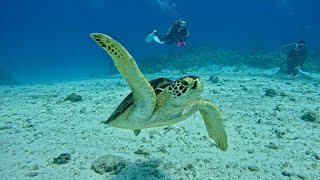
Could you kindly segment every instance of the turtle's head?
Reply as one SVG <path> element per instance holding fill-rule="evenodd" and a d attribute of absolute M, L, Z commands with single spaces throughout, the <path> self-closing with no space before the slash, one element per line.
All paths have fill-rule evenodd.
<path fill-rule="evenodd" d="M 187 77 L 183 77 L 173 82 L 172 85 L 169 86 L 168 89 L 173 98 L 176 99 L 180 102 L 182 101 L 186 102 L 191 101 L 199 97 L 202 92 L 204 88 L 203 84 L 200 78 L 196 76 L 185 76 Z"/>

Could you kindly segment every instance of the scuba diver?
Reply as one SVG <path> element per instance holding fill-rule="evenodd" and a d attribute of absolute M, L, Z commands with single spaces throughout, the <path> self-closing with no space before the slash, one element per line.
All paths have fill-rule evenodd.
<path fill-rule="evenodd" d="M 171 44 L 176 43 L 177 46 L 181 47 L 186 46 L 186 40 L 189 35 L 188 28 L 187 30 L 187 25 L 186 21 L 180 19 L 175 21 L 174 21 L 169 29 L 168 33 L 164 36 L 163 37 L 158 34 L 157 30 L 154 30 L 150 35 L 149 34 L 145 40 L 146 42 L 150 42 L 153 40 L 158 43 L 161 44 L 166 44 L 170 45 Z"/>
<path fill-rule="evenodd" d="M 302 67 L 306 60 L 307 56 L 307 50 L 304 41 L 299 41 L 291 50 L 288 55 L 286 59 L 287 63 L 287 69 L 285 73 L 288 75 L 291 75 L 296 76 L 299 72 L 301 67 Z"/>
<path fill-rule="evenodd" d="M 279 66 L 271 75 L 277 74 L 280 71 L 288 75 L 292 75 L 295 76 L 299 73 L 311 77 L 311 75 L 310 74 L 305 72 L 300 69 L 304 64 L 307 58 L 307 50 L 305 42 L 301 40 L 296 43 L 288 44 L 281 47 L 280 53 L 281 57 L 286 61 L 286 69 L 284 70 L 282 70 Z M 289 46 L 293 46 L 287 56 L 283 55 L 282 52 L 283 48 L 287 47 Z"/>

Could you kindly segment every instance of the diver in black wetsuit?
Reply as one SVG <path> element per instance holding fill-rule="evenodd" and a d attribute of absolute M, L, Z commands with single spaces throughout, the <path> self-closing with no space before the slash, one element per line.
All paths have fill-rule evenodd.
<path fill-rule="evenodd" d="M 188 28 L 187 30 L 187 25 L 186 21 L 182 20 L 179 19 L 179 20 L 173 22 L 173 23 L 169 29 L 168 33 L 164 36 L 163 37 L 159 36 L 157 31 L 155 29 L 146 39 L 145 38 L 146 42 L 150 42 L 153 40 L 158 43 L 161 44 L 166 44 L 170 45 L 171 44 L 176 43 L 176 45 L 180 47 L 185 46 L 186 46 L 186 40 L 189 35 Z"/>
<path fill-rule="evenodd" d="M 300 41 L 297 43 L 293 43 L 282 46 L 280 52 L 281 57 L 285 60 L 280 64 L 286 63 L 286 68 L 282 67 L 278 67 L 268 76 L 272 76 L 280 72 L 289 75 L 295 76 L 298 74 L 300 74 L 304 76 L 309 78 L 313 78 L 313 76 L 311 73 L 305 72 L 300 69 L 304 64 L 305 63 L 307 58 L 308 58 L 306 45 L 304 41 Z M 293 46 L 287 56 L 285 56 L 282 52 L 283 49 L 290 46 Z"/>
<path fill-rule="evenodd" d="M 286 74 L 296 76 L 299 72 L 300 68 L 302 67 L 306 60 L 307 56 L 307 50 L 304 41 L 299 41 L 291 50 L 288 55 L 286 59 L 287 59 L 287 67 Z"/>

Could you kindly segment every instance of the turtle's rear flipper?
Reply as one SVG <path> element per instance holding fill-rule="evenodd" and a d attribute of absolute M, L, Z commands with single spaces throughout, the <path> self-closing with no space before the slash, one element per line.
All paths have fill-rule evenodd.
<path fill-rule="evenodd" d="M 140 134 L 141 130 L 142 129 L 136 129 L 134 130 L 133 130 L 135 135 L 138 136 Z"/>
<path fill-rule="evenodd" d="M 141 121 L 148 118 L 152 115 L 155 108 L 156 102 L 156 95 L 153 89 L 149 83 L 141 72 L 132 56 L 129 53 L 122 45 L 110 37 L 106 35 L 99 33 L 92 33 L 90 36 L 94 41 L 110 55 L 113 60 L 115 66 L 125 79 L 127 82 L 133 94 L 133 99 L 134 107 L 130 110 L 128 120 L 129 125 L 139 125 L 137 121 Z"/>

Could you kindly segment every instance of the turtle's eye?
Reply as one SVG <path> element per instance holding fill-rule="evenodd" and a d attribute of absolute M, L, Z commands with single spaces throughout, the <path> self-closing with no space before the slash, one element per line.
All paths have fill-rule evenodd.
<path fill-rule="evenodd" d="M 185 86 L 189 86 L 189 83 L 186 81 L 182 81 L 182 84 Z"/>

